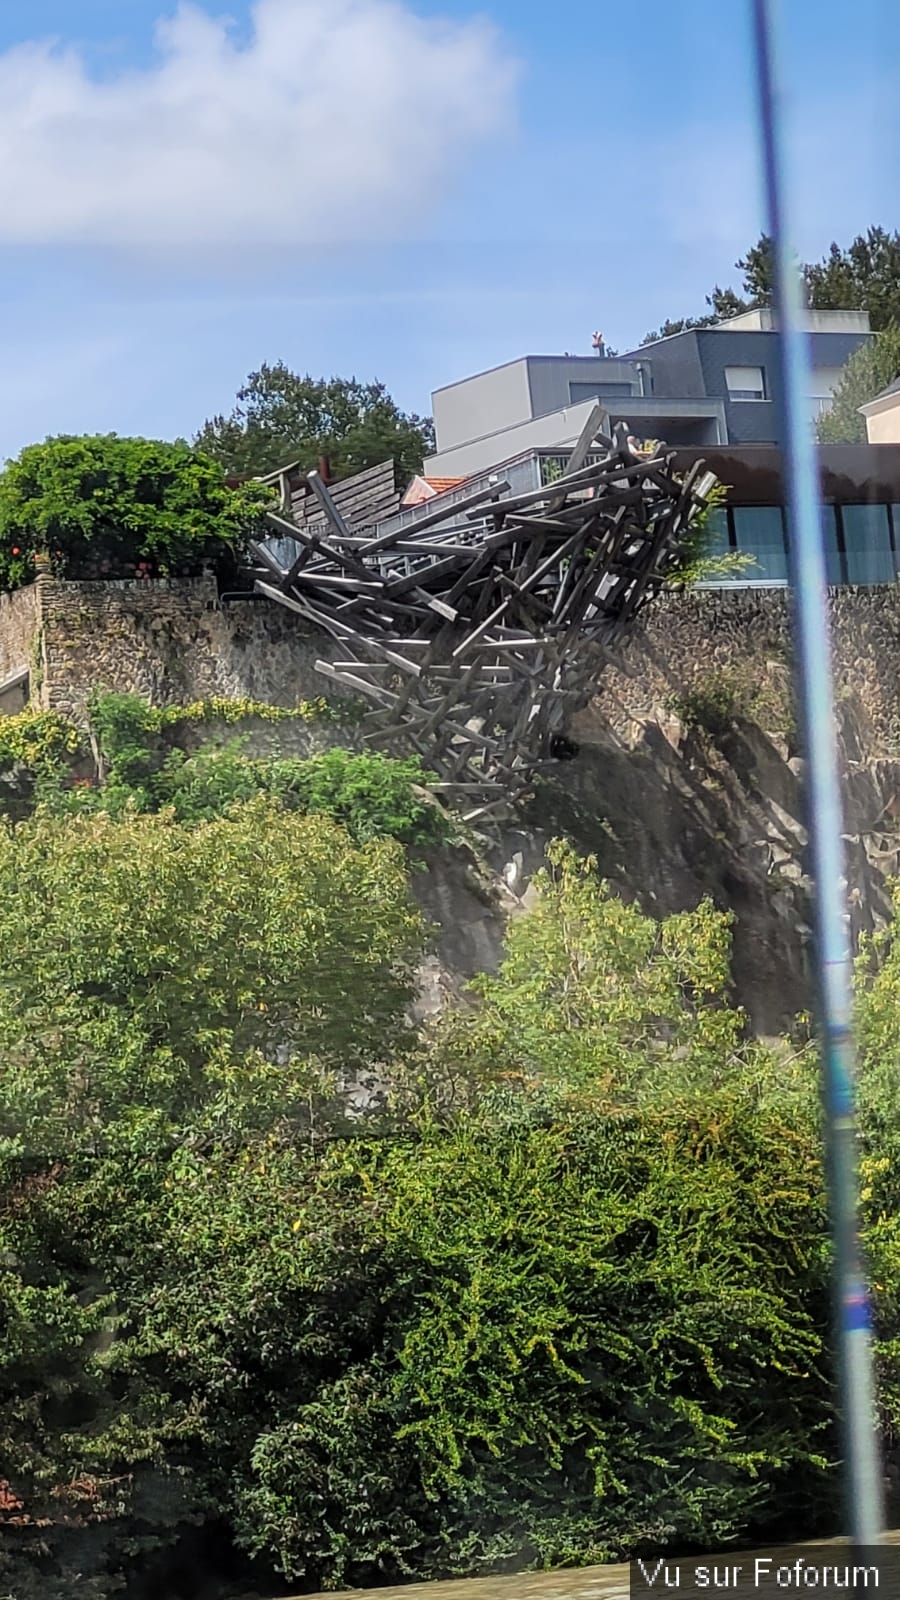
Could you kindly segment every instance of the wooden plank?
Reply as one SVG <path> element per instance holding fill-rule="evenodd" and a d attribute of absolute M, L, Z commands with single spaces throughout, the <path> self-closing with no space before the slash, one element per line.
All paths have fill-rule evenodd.
<path fill-rule="evenodd" d="M 509 602 L 508 598 L 502 601 L 478 627 L 473 633 L 469 634 L 453 652 L 453 659 L 455 660 L 466 654 L 508 608 Z"/>
<path fill-rule="evenodd" d="M 474 492 L 446 507 L 425 515 L 406 524 L 402 530 L 395 530 L 373 541 L 370 552 L 387 547 L 389 543 L 397 537 L 410 537 L 413 531 L 424 531 L 439 524 L 449 515 L 457 516 L 477 506 L 482 506 L 490 500 L 496 500 L 509 489 L 509 484 L 504 480 Z"/>
<path fill-rule="evenodd" d="M 251 554 L 273 575 L 282 582 L 286 576 L 285 570 L 264 546 L 255 542 L 251 542 L 250 547 Z"/>
<path fill-rule="evenodd" d="M 699 470 L 682 483 L 672 472 L 672 453 L 639 458 L 619 426 L 612 440 L 597 430 L 597 408 L 568 460 L 566 477 L 523 495 L 511 496 L 508 484 L 489 485 L 386 531 L 360 534 L 353 518 L 370 512 L 372 485 L 319 486 L 311 474 L 302 530 L 272 514 L 273 536 L 294 538 L 303 549 L 287 572 L 271 554 L 256 582 L 258 593 L 269 594 L 342 642 L 341 660 L 316 666 L 375 705 L 363 720 L 367 743 L 416 749 L 444 784 L 467 784 L 480 803 L 470 813 L 488 821 L 528 788 L 535 773 L 545 768 L 545 743 L 590 696 L 599 663 L 629 628 L 637 612 L 664 581 L 674 548 L 706 483 Z M 388 468 L 379 469 L 380 493 L 388 489 Z M 587 465 L 596 439 L 604 455 Z"/>

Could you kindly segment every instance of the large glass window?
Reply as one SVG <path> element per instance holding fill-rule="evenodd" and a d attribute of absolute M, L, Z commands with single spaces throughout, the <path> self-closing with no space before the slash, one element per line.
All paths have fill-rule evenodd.
<path fill-rule="evenodd" d="M 716 558 L 729 554 L 730 544 L 727 514 L 724 507 L 716 507 L 710 513 L 706 524 L 705 533 L 706 544 L 704 554 L 710 558 Z"/>
<path fill-rule="evenodd" d="M 826 575 L 826 581 L 829 586 L 840 586 L 846 582 L 843 561 L 838 534 L 838 526 L 834 506 L 824 506 L 822 513 Z"/>
<path fill-rule="evenodd" d="M 824 543 L 825 548 L 826 580 L 829 586 L 838 586 L 846 582 L 838 538 L 837 517 L 833 506 L 824 506 L 823 511 Z"/>
<path fill-rule="evenodd" d="M 894 560 L 891 548 L 887 507 L 883 505 L 856 505 L 841 507 L 847 565 L 847 579 L 850 584 L 868 585 L 893 583 L 895 575 Z"/>
<path fill-rule="evenodd" d="M 740 553 L 754 557 L 754 565 L 741 574 L 748 584 L 787 581 L 788 571 L 782 514 L 780 507 L 734 507 L 733 517 L 737 548 Z"/>

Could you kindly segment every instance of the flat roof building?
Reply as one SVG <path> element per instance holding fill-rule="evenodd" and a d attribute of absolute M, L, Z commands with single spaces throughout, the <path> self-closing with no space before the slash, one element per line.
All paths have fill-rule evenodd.
<path fill-rule="evenodd" d="M 664 440 L 674 448 L 703 447 L 740 443 L 778 444 L 778 335 L 774 311 L 763 307 L 708 328 L 687 330 L 618 356 L 526 356 L 436 390 L 432 398 L 437 450 L 424 466 L 427 476 L 465 476 L 528 449 L 563 448 L 577 439 L 593 405 L 600 401 L 613 424 L 622 421 L 639 437 Z M 828 406 L 846 360 L 871 337 L 867 312 L 839 311 L 806 313 L 813 376 L 809 404 L 810 424 Z"/>

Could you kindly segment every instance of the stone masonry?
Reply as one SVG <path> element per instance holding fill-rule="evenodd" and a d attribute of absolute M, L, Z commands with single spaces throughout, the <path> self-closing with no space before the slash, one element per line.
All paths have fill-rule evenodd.
<path fill-rule="evenodd" d="M 139 693 L 155 703 L 185 703 L 214 696 L 249 699 L 286 706 L 323 695 L 324 681 L 314 670 L 315 657 L 328 654 L 327 642 L 315 637 L 290 612 L 257 600 L 221 606 L 214 579 L 69 583 L 41 577 L 35 584 L 0 600 L 0 679 L 22 669 L 30 670 L 32 702 L 79 717 L 92 688 Z"/>
<path fill-rule="evenodd" d="M 43 577 L 29 587 L 0 598 L 0 686 L 22 672 L 29 672 L 32 701 L 78 715 L 92 687 L 141 693 L 156 703 L 182 703 L 214 695 L 288 705 L 323 695 L 328 685 L 314 668 L 315 658 L 331 654 L 330 642 L 285 609 L 259 600 L 220 604 L 214 579 L 68 583 Z M 674 699 L 723 671 L 739 670 L 752 678 L 789 662 L 791 623 L 788 597 L 785 590 L 733 590 L 670 595 L 649 608 L 618 656 L 603 674 L 593 706 L 579 718 L 578 738 L 597 716 L 623 736 L 633 735 Z M 871 723 L 877 743 L 892 754 L 900 749 L 900 594 L 899 586 L 832 591 L 832 628 L 837 695 L 853 692 Z"/>

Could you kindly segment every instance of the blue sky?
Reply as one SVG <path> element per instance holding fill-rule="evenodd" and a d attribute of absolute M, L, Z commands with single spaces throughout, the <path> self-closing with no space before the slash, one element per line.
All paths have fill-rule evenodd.
<path fill-rule="evenodd" d="M 594 328 L 623 349 L 666 317 L 699 311 L 712 284 L 738 281 L 732 264 L 762 228 L 747 0 L 640 0 L 640 5 L 520 0 L 195 0 L 5 0 L 0 10 L 0 326 L 6 381 L 0 394 L 0 459 L 53 432 L 100 431 L 189 437 L 211 413 L 229 410 L 244 375 L 264 361 L 282 359 L 300 371 L 382 378 L 404 408 L 426 411 L 432 388 L 526 352 L 589 351 Z M 781 0 L 795 181 L 795 239 L 808 258 L 874 223 L 900 226 L 900 6 L 892 0 Z"/>

